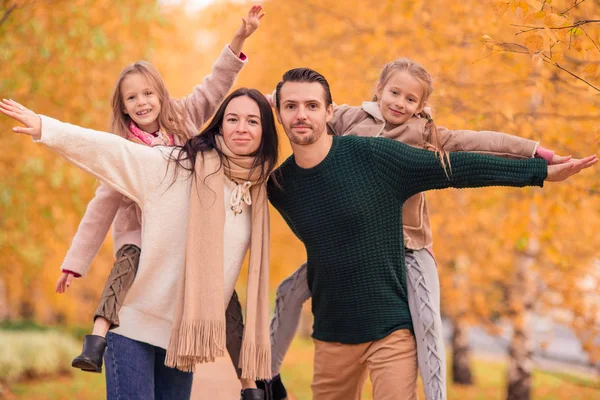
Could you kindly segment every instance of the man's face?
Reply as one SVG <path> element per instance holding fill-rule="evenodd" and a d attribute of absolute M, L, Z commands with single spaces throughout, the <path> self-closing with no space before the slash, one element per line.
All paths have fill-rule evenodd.
<path fill-rule="evenodd" d="M 286 134 L 292 144 L 301 145 L 308 145 L 316 142 L 326 134 L 326 123 L 331 120 L 333 113 L 333 105 L 325 106 L 325 90 L 319 82 L 287 82 L 282 85 L 279 95 L 280 97 L 280 107 L 277 111 L 277 116 L 278 122 L 282 124 Z"/>

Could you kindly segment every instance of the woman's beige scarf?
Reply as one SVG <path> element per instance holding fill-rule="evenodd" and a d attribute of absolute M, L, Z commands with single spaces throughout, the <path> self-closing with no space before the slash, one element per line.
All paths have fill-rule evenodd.
<path fill-rule="evenodd" d="M 194 371 L 194 364 L 214 361 L 216 357 L 224 356 L 226 345 L 224 290 L 224 255 L 223 251 L 225 214 L 224 197 L 224 175 L 239 184 L 252 182 L 251 193 L 252 207 L 250 251 L 247 288 L 246 319 L 239 365 L 242 370 L 242 377 L 253 380 L 271 378 L 271 366 L 269 324 L 269 216 L 265 182 L 258 182 L 261 166 L 252 169 L 255 158 L 250 156 L 237 156 L 227 148 L 221 135 L 217 135 L 218 145 L 225 157 L 222 167 L 216 150 L 197 154 L 194 181 L 190 192 L 189 215 L 185 266 L 176 301 L 176 309 L 165 364 L 183 371 Z"/>

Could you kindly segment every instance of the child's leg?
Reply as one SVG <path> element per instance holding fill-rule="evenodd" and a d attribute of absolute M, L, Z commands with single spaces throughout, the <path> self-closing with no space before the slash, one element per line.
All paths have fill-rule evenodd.
<path fill-rule="evenodd" d="M 113 328 L 119 325 L 118 313 L 128 290 L 133 282 L 137 271 L 141 251 L 136 245 L 124 245 L 117 253 L 117 259 L 111 271 L 102 293 L 101 299 L 94 315 L 94 329 L 92 335 L 85 335 L 82 353 L 72 361 L 72 366 L 86 371 L 101 372 L 102 368 L 102 359 L 106 346 L 105 336 L 109 329 Z"/>
<path fill-rule="evenodd" d="M 92 334 L 98 336 L 105 337 L 111 326 L 111 322 L 106 319 L 107 318 L 101 317 L 96 317 L 94 321 L 93 329 Z"/>
<path fill-rule="evenodd" d="M 409 304 L 417 345 L 418 364 L 424 386 L 426 400 L 446 400 L 446 363 L 440 307 L 440 298 L 439 279 L 435 262 L 431 254 L 425 249 L 414 251 L 406 251 L 406 258 L 408 297 Z"/>
<path fill-rule="evenodd" d="M 94 320 L 101 317 L 111 323 L 110 328 L 114 328 L 119 326 L 118 313 L 123 303 L 126 294 L 133 282 L 139 265 L 139 261 L 141 252 L 140 248 L 134 245 L 128 244 L 122 247 L 117 253 L 117 258 L 108 278 L 101 296 L 100 302 L 94 314 Z"/>
<path fill-rule="evenodd" d="M 312 296 L 308 286 L 307 277 L 307 265 L 303 264 L 289 277 L 284 280 L 279 286 L 276 293 L 276 297 L 274 315 L 271 322 L 271 337 L 272 375 L 275 376 L 279 374 L 282 362 L 291 344 L 299 324 L 303 304 Z"/>

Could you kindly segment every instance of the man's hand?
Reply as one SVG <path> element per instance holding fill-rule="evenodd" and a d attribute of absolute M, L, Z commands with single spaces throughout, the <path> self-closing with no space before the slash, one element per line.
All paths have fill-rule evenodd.
<path fill-rule="evenodd" d="M 580 159 L 572 159 L 566 162 L 558 164 L 548 165 L 548 173 L 546 181 L 551 182 L 556 182 L 563 181 L 578 173 L 583 169 L 589 168 L 598 162 L 598 157 L 595 155 Z"/>

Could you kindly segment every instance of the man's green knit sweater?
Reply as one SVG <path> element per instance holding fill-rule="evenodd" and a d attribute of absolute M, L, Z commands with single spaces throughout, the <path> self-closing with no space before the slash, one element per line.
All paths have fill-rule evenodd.
<path fill-rule="evenodd" d="M 413 329 L 408 305 L 401 212 L 403 202 L 416 193 L 432 189 L 491 186 L 542 186 L 547 174 L 547 163 L 540 159 L 512 160 L 470 153 L 451 153 L 448 177 L 435 153 L 410 147 L 388 138 L 333 137 L 333 144 L 326 158 L 314 167 L 306 169 L 297 166 L 293 155 L 286 160 L 275 173 L 280 186 L 270 181 L 268 187 L 269 199 L 306 247 L 308 282 L 312 295 L 312 310 L 315 318 L 313 338 L 323 341 L 350 344 L 363 343 L 380 339 L 399 329 Z"/>

